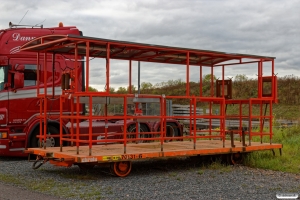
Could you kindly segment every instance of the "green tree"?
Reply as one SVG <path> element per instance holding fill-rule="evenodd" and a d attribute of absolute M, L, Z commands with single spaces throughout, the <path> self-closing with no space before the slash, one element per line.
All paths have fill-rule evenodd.
<path fill-rule="evenodd" d="M 133 93 L 137 92 L 137 88 L 133 85 L 131 85 L 131 93 Z M 127 93 L 129 93 L 129 85 L 127 88 Z"/>
<path fill-rule="evenodd" d="M 210 92 L 211 90 L 211 76 L 212 78 L 211 74 L 206 74 L 208 75 L 204 75 L 202 78 L 202 95 L 205 96 L 211 96 Z M 217 80 L 215 76 L 213 76 L 213 81 L 215 82 Z"/>
<path fill-rule="evenodd" d="M 97 89 L 90 86 L 89 85 L 88 91 L 94 92 L 98 92 L 98 90 Z"/>
<path fill-rule="evenodd" d="M 234 81 L 247 81 L 248 79 L 248 77 L 244 74 L 240 75 L 242 74 L 238 74 L 237 76 L 236 74 Z"/>
<path fill-rule="evenodd" d="M 110 93 L 115 93 L 115 88 L 110 87 L 109 90 Z"/>
<path fill-rule="evenodd" d="M 204 75 L 203 79 L 202 77 L 203 83 L 210 83 L 211 81 L 211 74 L 206 74 L 208 75 Z M 218 79 L 214 76 L 216 75 L 213 75 L 213 81 L 217 80 Z"/>
<path fill-rule="evenodd" d="M 141 89 L 144 90 L 153 88 L 153 85 L 149 82 L 142 82 L 141 85 Z"/>
<path fill-rule="evenodd" d="M 116 93 L 121 94 L 126 94 L 127 92 L 126 88 L 124 87 L 119 87 L 117 91 L 116 92 Z"/>
<path fill-rule="evenodd" d="M 145 94 L 150 93 L 151 90 L 152 92 L 153 86 L 150 82 L 144 82 L 142 83 L 141 84 L 141 93 L 147 93 Z"/>

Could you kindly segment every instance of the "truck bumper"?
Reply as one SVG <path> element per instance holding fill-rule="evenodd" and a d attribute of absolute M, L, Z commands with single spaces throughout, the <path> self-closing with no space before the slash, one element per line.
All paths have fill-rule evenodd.
<path fill-rule="evenodd" d="M 0 156 L 16 156 L 18 157 L 22 156 L 26 156 L 28 155 L 24 153 L 25 148 L 19 146 L 13 145 L 13 142 L 9 139 L 0 139 Z"/>

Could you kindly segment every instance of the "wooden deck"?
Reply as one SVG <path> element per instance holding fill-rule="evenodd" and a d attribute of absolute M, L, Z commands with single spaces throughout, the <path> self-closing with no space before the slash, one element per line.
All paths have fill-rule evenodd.
<path fill-rule="evenodd" d="M 128 160 L 144 159 L 164 157 L 186 156 L 201 155 L 211 155 L 250 152 L 264 150 L 282 149 L 282 144 L 275 144 L 255 142 L 251 142 L 251 146 L 242 146 L 242 142 L 235 141 L 235 147 L 231 147 L 231 140 L 225 140 L 225 147 L 223 147 L 223 142 L 218 140 L 198 140 L 196 144 L 196 149 L 194 149 L 194 143 L 191 141 L 174 141 L 163 144 L 163 150 L 162 152 L 160 143 L 156 142 L 151 143 L 127 144 L 126 151 L 126 155 L 124 152 L 124 144 L 92 145 L 91 156 L 89 156 L 89 150 L 88 146 L 79 146 L 79 154 L 77 154 L 77 147 L 63 147 L 61 153 L 59 147 L 47 147 L 46 149 L 40 148 L 30 148 L 25 152 L 33 154 L 40 155 L 43 157 L 47 157 L 51 160 L 58 160 L 61 162 L 78 163 L 99 162 L 97 163 L 112 162 Z"/>

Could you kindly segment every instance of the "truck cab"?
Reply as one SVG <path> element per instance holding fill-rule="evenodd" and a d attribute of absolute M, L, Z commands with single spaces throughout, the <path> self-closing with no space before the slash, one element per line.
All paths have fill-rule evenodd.
<path fill-rule="evenodd" d="M 54 34 L 65 35 L 71 34 L 74 35 L 81 35 L 81 32 L 74 26 L 65 26 L 61 23 L 56 27 L 49 28 L 30 26 L 15 25 L 11 23 L 9 29 L 0 30 L 0 156 L 24 156 L 23 150 L 28 147 L 36 147 L 40 145 L 36 136 L 39 132 L 40 126 L 38 116 L 40 109 L 41 99 L 37 97 L 38 90 L 42 94 L 44 89 L 37 89 L 47 85 L 47 92 L 53 94 L 53 98 L 50 98 L 47 111 L 49 111 L 48 132 L 58 132 L 59 128 L 59 121 L 56 116 L 59 112 L 59 99 L 54 98 L 54 94 L 61 94 L 61 75 L 64 70 L 71 69 L 75 66 L 71 58 L 59 54 L 51 55 L 47 55 L 47 66 L 43 67 L 44 63 L 37 62 L 37 54 L 32 52 L 21 52 L 20 48 L 24 43 L 41 36 Z M 48 146 L 58 146 L 58 139 L 52 138 L 46 141 Z M 39 75 L 37 68 L 47 70 L 47 75 L 45 79 L 44 75 L 44 71 L 40 70 Z M 69 108 L 66 104 L 63 112 L 69 112 Z M 80 81 L 82 76 L 80 73 Z"/>

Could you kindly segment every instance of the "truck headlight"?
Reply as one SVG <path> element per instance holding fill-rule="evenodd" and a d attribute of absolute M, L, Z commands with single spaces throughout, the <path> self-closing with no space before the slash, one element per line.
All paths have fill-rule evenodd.
<path fill-rule="evenodd" d="M 7 132 L 0 132 L 0 139 L 4 139 L 7 138 Z"/>

